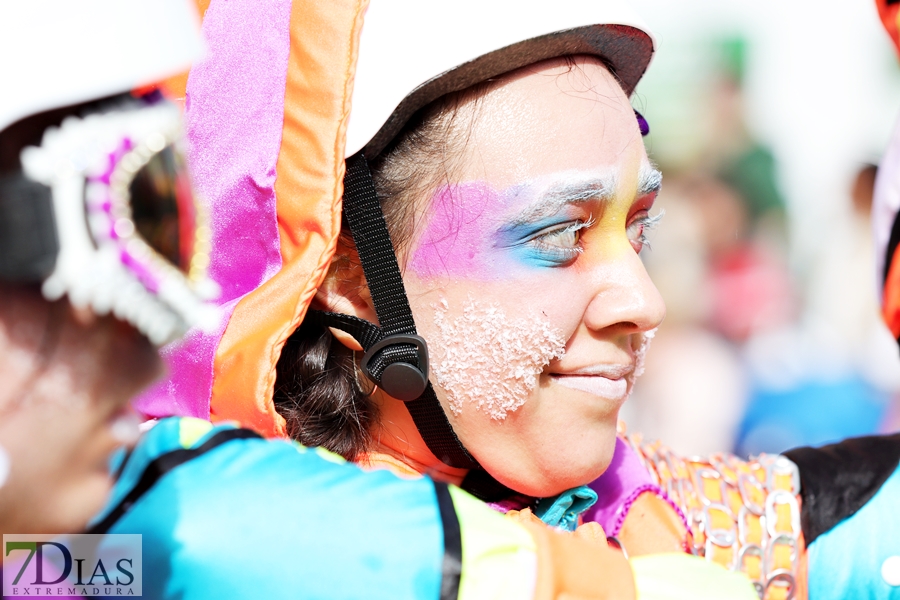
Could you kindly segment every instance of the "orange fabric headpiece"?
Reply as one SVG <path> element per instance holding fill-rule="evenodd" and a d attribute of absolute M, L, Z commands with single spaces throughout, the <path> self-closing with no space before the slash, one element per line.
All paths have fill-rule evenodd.
<path fill-rule="evenodd" d="M 196 187 L 207 203 L 212 222 L 214 253 L 209 274 L 222 285 L 219 328 L 211 333 L 194 332 L 179 345 L 165 351 L 171 377 L 138 399 L 137 408 L 149 416 L 184 414 L 213 419 L 235 419 L 267 436 L 285 436 L 284 419 L 274 411 L 272 400 L 276 364 L 285 340 L 301 321 L 327 270 L 339 236 L 344 162 L 344 144 L 359 38 L 367 0 L 273 0 L 262 7 L 257 0 L 233 0 L 219 3 L 199 2 L 208 52 L 206 59 L 193 67 L 186 83 L 186 124 Z M 178 89 L 180 82 L 171 81 L 168 86 Z"/>

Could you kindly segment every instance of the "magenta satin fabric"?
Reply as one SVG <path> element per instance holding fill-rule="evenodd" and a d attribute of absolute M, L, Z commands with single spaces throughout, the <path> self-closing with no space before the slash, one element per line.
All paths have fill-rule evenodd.
<path fill-rule="evenodd" d="M 653 481 L 650 474 L 629 445 L 620 438 L 617 438 L 612 462 L 605 473 L 589 485 L 598 495 L 598 501 L 585 512 L 583 518 L 584 522 L 596 522 L 601 525 L 606 535 L 616 537 L 619 533 L 623 523 L 634 501 L 642 494 L 648 492 L 656 494 L 674 508 L 687 529 L 687 522 L 683 513 L 666 494 Z"/>
<path fill-rule="evenodd" d="M 135 403 L 137 410 L 151 417 L 178 415 L 209 418 L 214 355 L 236 302 L 280 270 L 281 260 L 274 187 L 283 123 L 283 108 L 290 39 L 291 0 L 213 0 L 204 15 L 203 30 L 208 52 L 205 59 L 193 67 L 188 81 L 185 110 L 189 160 L 196 189 L 208 209 L 213 240 L 210 275 L 222 287 L 220 325 L 211 332 L 191 331 L 185 341 L 164 348 L 163 354 L 169 370 L 167 379 L 143 394 Z"/>

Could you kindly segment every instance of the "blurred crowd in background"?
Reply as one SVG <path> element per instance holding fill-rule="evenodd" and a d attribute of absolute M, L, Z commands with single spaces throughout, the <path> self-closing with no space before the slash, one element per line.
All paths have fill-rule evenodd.
<path fill-rule="evenodd" d="M 668 316 L 655 337 L 644 374 L 622 416 L 629 429 L 664 441 L 678 453 L 703 454 L 729 448 L 742 456 L 837 440 L 849 436 L 900 430 L 900 360 L 895 342 L 878 317 L 878 291 L 868 219 L 877 164 L 900 111 L 900 70 L 872 3 L 851 1 L 788 3 L 778 0 L 719 2 L 712 0 L 635 0 L 638 8 L 658 35 L 659 51 L 632 102 L 651 124 L 647 148 L 666 176 L 657 206 L 667 213 L 643 257 L 668 306 Z"/>

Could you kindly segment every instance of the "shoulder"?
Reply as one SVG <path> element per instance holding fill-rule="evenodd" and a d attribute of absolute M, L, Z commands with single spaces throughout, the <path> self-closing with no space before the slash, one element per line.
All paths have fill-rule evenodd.
<path fill-rule="evenodd" d="M 145 585 L 160 587 L 144 591 L 154 597 L 178 597 L 186 600 L 213 597 L 289 597 L 299 588 L 307 590 L 307 597 L 381 597 L 382 592 L 392 598 L 429 597 L 422 590 L 439 590 L 444 549 L 441 510 L 436 501 L 436 487 L 430 480 L 404 481 L 387 472 L 366 473 L 328 452 L 308 448 L 283 440 L 267 440 L 247 429 L 181 418 L 163 420 L 147 433 L 124 463 L 110 503 L 95 521 L 95 532 L 134 533 L 143 535 Z M 322 575 L 341 571 L 353 564 L 354 576 L 342 580 L 339 594 L 332 588 L 339 579 Z"/>

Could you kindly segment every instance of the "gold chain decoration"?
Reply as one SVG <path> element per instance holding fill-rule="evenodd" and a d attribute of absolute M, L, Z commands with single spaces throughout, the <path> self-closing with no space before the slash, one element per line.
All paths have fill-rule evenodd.
<path fill-rule="evenodd" d="M 802 550 L 799 499 L 800 485 L 799 472 L 795 464 L 784 456 L 763 454 L 745 461 L 726 453 L 713 454 L 707 458 L 697 457 L 681 458 L 659 443 L 644 443 L 638 434 L 620 435 L 633 449 L 655 481 L 683 511 L 690 528 L 687 547 L 693 553 L 735 571 L 742 571 L 752 580 L 761 600 L 791 600 L 797 592 L 798 565 Z"/>

